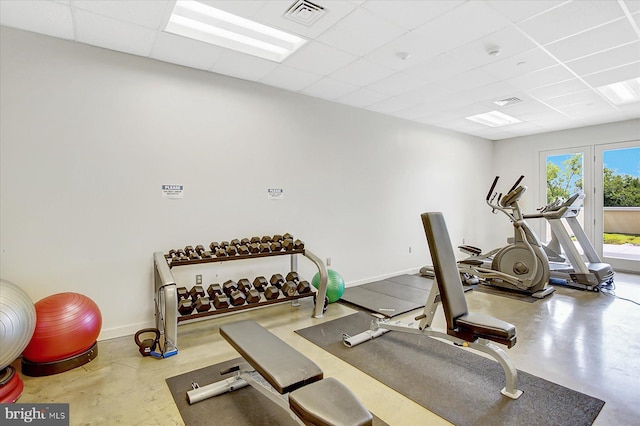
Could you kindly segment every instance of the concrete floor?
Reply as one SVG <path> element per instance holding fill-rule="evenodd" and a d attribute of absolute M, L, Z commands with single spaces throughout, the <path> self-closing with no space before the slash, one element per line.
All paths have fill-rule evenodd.
<path fill-rule="evenodd" d="M 223 324 L 249 318 L 257 321 L 321 366 L 326 377 L 335 376 L 352 389 L 377 416 L 391 425 L 444 425 L 449 423 L 294 333 L 298 329 L 353 313 L 352 309 L 337 303 L 330 305 L 324 319 L 311 319 L 311 300 L 305 299 L 298 308 L 287 303 L 229 316 L 179 326 L 179 355 L 166 359 L 141 358 L 131 336 L 99 342 L 99 357 L 87 365 L 58 375 L 36 378 L 24 377 L 25 389 L 18 403 L 70 402 L 70 425 L 184 425 L 165 382 L 166 378 L 236 357 L 237 353 L 218 335 L 218 327 Z M 594 425 L 640 425 L 640 305 L 604 294 L 559 288 L 552 297 L 532 303 L 528 303 L 475 291 L 467 293 L 470 311 L 483 312 L 515 324 L 518 331 L 518 343 L 508 352 L 518 369 L 601 399 L 606 402 Z M 640 302 L 640 275 L 616 274 L 616 295 Z M 444 319 L 440 308 L 433 328 L 444 328 Z M 549 419 L 549 424 L 563 424 L 563 419 Z M 212 414 L 211 424 L 216 424 Z"/>

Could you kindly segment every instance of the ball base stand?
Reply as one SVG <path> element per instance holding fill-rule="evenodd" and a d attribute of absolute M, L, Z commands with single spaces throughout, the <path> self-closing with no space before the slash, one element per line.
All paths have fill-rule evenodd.
<path fill-rule="evenodd" d="M 14 403 L 21 395 L 24 388 L 24 383 L 12 365 L 0 370 L 0 404 Z"/>
<path fill-rule="evenodd" d="M 96 341 L 91 347 L 83 352 L 71 357 L 56 361 L 46 362 L 33 362 L 23 358 L 22 361 L 22 373 L 27 376 L 38 377 L 52 375 L 64 372 L 86 364 L 96 358 L 98 354 L 98 346 Z"/>

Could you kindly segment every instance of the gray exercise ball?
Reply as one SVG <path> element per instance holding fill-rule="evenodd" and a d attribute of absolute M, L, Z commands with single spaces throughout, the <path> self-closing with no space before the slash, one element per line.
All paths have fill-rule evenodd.
<path fill-rule="evenodd" d="M 36 322 L 36 311 L 33 303 L 27 294 L 18 286 L 8 281 L 0 279 L 0 349 L 0 371 L 12 363 L 23 351 L 30 341 L 34 333 Z"/>

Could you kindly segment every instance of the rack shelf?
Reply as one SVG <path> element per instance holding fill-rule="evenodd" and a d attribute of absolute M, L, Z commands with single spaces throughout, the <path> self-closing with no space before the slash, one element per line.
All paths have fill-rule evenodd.
<path fill-rule="evenodd" d="M 177 353 L 177 326 L 180 322 L 223 314 L 231 314 L 241 311 L 289 301 L 293 303 L 302 298 L 316 296 L 312 316 L 319 319 L 323 316 L 326 297 L 327 279 L 327 271 L 323 262 L 306 248 L 289 249 L 285 250 L 233 255 L 216 257 L 217 256 L 196 259 L 188 258 L 182 260 L 159 251 L 153 253 L 154 265 L 155 308 L 156 326 L 164 337 L 164 353 Z M 237 260 L 249 260 L 284 255 L 290 256 L 291 262 L 291 271 L 297 271 L 297 257 L 301 255 L 313 262 L 318 269 L 320 280 L 317 290 L 305 293 L 297 293 L 291 297 L 280 293 L 279 298 L 268 300 L 262 294 L 259 302 L 234 306 L 185 315 L 179 315 L 178 308 L 177 286 L 171 269 L 180 266 L 197 265 L 223 262 Z"/>

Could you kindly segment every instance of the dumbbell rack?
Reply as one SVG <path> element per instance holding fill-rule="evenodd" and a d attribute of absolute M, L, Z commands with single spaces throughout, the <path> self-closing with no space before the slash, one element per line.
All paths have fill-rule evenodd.
<path fill-rule="evenodd" d="M 238 254 L 230 256 L 193 259 L 185 259 L 173 262 L 171 256 L 160 252 L 153 252 L 154 266 L 155 307 L 156 327 L 164 337 L 164 353 L 169 356 L 177 353 L 177 323 L 188 320 L 222 314 L 228 314 L 240 311 L 288 301 L 294 302 L 301 298 L 315 296 L 315 303 L 312 315 L 315 318 L 323 318 L 328 276 L 326 268 L 321 259 L 305 248 L 300 248 L 275 252 L 268 252 L 244 254 Z M 290 256 L 291 271 L 297 271 L 297 261 L 298 255 L 302 255 L 314 263 L 318 269 L 320 277 L 318 289 L 309 293 L 297 294 L 292 296 L 282 295 L 276 299 L 268 300 L 262 300 L 257 303 L 236 306 L 188 315 L 179 315 L 178 308 L 177 284 L 171 271 L 172 267 L 241 260 L 247 260 L 284 255 Z"/>

